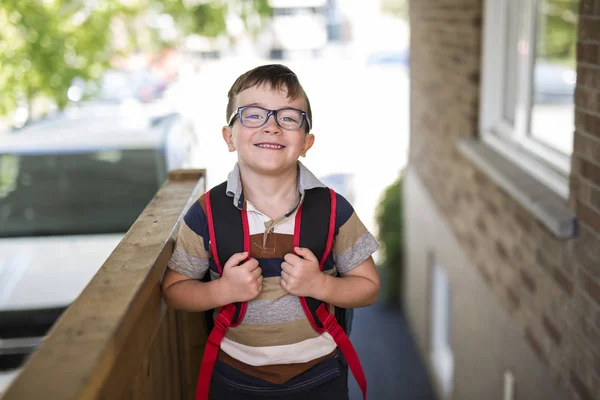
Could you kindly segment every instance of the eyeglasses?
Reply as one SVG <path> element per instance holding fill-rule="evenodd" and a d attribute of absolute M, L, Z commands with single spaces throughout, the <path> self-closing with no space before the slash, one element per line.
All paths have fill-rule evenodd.
<path fill-rule="evenodd" d="M 288 130 L 299 130 L 303 125 L 306 120 L 309 130 L 311 129 L 311 123 L 305 111 L 292 108 L 285 108 L 277 110 L 271 110 L 257 106 L 242 106 L 232 113 L 227 124 L 231 127 L 236 117 L 239 117 L 241 123 L 244 127 L 253 128 L 261 127 L 267 123 L 269 117 L 273 115 L 278 126 L 283 129 Z"/>

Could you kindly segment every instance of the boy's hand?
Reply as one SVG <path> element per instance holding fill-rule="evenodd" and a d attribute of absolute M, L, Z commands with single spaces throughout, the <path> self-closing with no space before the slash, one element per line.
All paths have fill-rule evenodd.
<path fill-rule="evenodd" d="M 318 260 L 310 249 L 296 247 L 295 251 L 297 255 L 290 253 L 286 254 L 282 263 L 281 286 L 289 293 L 296 296 L 318 297 L 316 295 L 323 286 L 325 279 L 325 275 L 321 272 Z"/>
<path fill-rule="evenodd" d="M 263 280 L 262 271 L 257 260 L 252 258 L 240 265 L 237 265 L 246 259 L 248 255 L 246 252 L 233 254 L 223 267 L 223 273 L 220 280 L 227 293 L 227 298 L 231 299 L 230 303 L 237 302 L 243 302 L 251 300 L 255 298 L 261 293 Z"/>

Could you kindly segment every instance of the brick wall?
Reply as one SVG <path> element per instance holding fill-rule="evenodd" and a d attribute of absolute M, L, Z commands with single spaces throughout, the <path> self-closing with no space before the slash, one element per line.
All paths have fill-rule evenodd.
<path fill-rule="evenodd" d="M 569 204 L 578 217 L 578 236 L 569 240 L 559 240 L 513 199 L 459 153 L 457 143 L 463 137 L 477 136 L 478 127 L 483 0 L 411 0 L 411 142 L 409 162 L 425 185 L 464 250 L 494 295 L 506 309 L 526 340 L 549 371 L 557 385 L 564 388 L 576 398 L 585 400 L 600 399 L 600 0 L 581 0 L 581 9 L 578 50 L 578 81 L 576 93 L 576 125 Z"/>

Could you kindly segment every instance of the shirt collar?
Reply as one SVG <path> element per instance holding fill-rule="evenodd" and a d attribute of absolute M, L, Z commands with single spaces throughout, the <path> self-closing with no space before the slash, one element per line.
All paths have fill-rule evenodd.
<path fill-rule="evenodd" d="M 233 204 L 239 209 L 243 209 L 244 200 L 243 191 L 239 167 L 237 161 L 232 171 L 228 174 L 226 191 L 228 196 L 233 197 Z M 319 187 L 326 187 L 314 174 L 299 161 L 298 162 L 298 175 L 297 182 L 301 200 L 302 199 L 305 191 L 311 189 Z"/>

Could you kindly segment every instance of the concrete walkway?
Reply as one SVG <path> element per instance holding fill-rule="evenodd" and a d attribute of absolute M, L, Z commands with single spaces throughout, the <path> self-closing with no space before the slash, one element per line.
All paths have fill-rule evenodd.
<path fill-rule="evenodd" d="M 350 337 L 361 360 L 366 376 L 368 384 L 368 400 L 436 400 L 422 360 L 415 343 L 407 327 L 406 320 L 399 309 L 394 309 L 379 302 L 369 307 L 355 310 L 351 333 Z M 360 389 L 350 373 L 349 382 L 351 400 L 362 400 L 362 395 Z"/>

